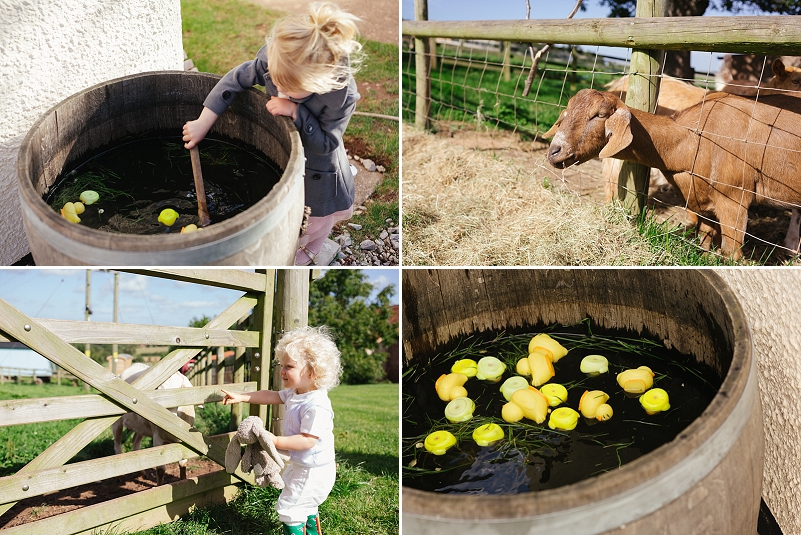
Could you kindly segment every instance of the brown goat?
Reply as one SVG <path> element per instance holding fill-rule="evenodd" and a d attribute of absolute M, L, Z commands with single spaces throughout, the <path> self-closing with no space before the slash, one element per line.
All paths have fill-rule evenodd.
<path fill-rule="evenodd" d="M 680 191 L 689 209 L 701 215 L 717 217 L 721 227 L 723 252 L 735 259 L 741 258 L 750 203 L 801 204 L 801 178 L 797 175 L 801 164 L 801 100 L 783 96 L 771 96 L 757 101 L 724 93 L 712 93 L 702 102 L 670 117 L 659 116 L 628 108 L 620 99 L 609 93 L 586 89 L 575 94 L 552 128 L 543 137 L 554 137 L 548 151 L 548 160 L 554 167 L 565 168 L 598 157 L 611 157 L 639 163 L 661 170 L 669 181 Z"/>
<path fill-rule="evenodd" d="M 656 114 L 669 116 L 676 112 L 687 108 L 701 101 L 708 92 L 701 88 L 669 76 L 665 76 L 661 79 L 657 102 Z M 615 198 L 618 186 L 618 178 L 621 169 L 622 161 L 606 157 L 603 161 L 603 178 L 605 190 L 605 198 L 608 203 Z M 624 76 L 615 80 L 606 86 L 607 91 L 617 96 L 625 103 L 629 76 Z M 664 184 L 664 177 L 656 170 L 652 169 L 651 176 L 651 184 Z"/>
<path fill-rule="evenodd" d="M 765 89 L 759 93 L 763 95 L 774 94 L 786 94 L 789 96 L 801 96 L 801 93 L 797 93 L 801 88 L 801 68 L 789 65 L 786 66 L 781 59 L 775 59 L 771 66 L 773 77 L 765 83 Z"/>

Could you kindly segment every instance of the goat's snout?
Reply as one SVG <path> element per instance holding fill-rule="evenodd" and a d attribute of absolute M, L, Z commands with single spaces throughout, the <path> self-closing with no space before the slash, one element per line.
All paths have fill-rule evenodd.
<path fill-rule="evenodd" d="M 561 139 L 554 139 L 550 145 L 547 154 L 548 161 L 556 168 L 565 168 L 572 164 L 574 159 L 574 154 Z"/>

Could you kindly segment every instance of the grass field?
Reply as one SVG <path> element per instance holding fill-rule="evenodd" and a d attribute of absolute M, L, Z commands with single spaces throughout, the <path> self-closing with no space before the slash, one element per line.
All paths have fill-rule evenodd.
<path fill-rule="evenodd" d="M 182 0 L 183 39 L 185 51 L 200 71 L 222 74 L 245 61 L 252 60 L 262 45 L 274 22 L 286 13 L 271 10 L 240 0 Z M 351 222 L 362 225 L 362 231 L 350 230 L 354 244 L 378 234 L 377 229 L 386 228 L 385 220 L 389 218 L 399 224 L 399 125 L 397 121 L 354 115 L 344 136 L 346 146 L 359 147 L 358 156 L 371 159 L 386 169 L 383 181 L 365 204 L 366 214 L 353 216 Z M 356 111 L 398 117 L 398 77 L 399 46 L 362 40 L 364 56 L 362 67 L 355 77 L 358 83 L 369 82 L 369 87 L 360 87 L 362 97 Z"/>
<path fill-rule="evenodd" d="M 335 414 L 335 437 L 338 468 L 337 481 L 331 494 L 321 508 L 324 532 L 328 535 L 360 534 L 395 535 L 399 533 L 398 412 L 399 387 L 395 384 L 342 385 L 330 392 Z M 280 491 L 249 486 L 242 488 L 233 502 L 195 510 L 180 520 L 144 531 L 137 535 L 205 535 L 240 534 L 247 535 L 280 534 L 282 530 L 273 507 Z M 13 474 L 75 425 L 75 419 L 28 426 L 0 427 L 0 477 Z M 49 385 L 6 385 L 0 386 L 0 399 L 13 399 L 83 394 L 83 388 Z M 107 431 L 80 453 L 78 461 L 113 454 L 111 433 Z M 216 432 L 214 423 L 218 410 L 201 411 L 195 427 Z"/>
<path fill-rule="evenodd" d="M 538 74 L 527 97 L 522 96 L 530 59 L 524 68 L 521 56 L 512 55 L 509 63 L 511 67 L 508 79 L 501 74 L 502 56 L 498 54 L 457 49 L 453 47 L 439 45 L 437 52 L 437 61 L 431 72 L 431 103 L 430 116 L 438 127 L 453 123 L 467 122 L 490 129 L 513 130 L 530 139 L 547 131 L 555 121 L 570 96 L 584 87 L 600 88 L 613 79 L 615 75 L 593 71 L 591 60 L 582 54 L 575 57 L 568 69 L 565 64 L 543 61 L 538 65 Z M 414 92 L 416 80 L 413 54 L 403 51 L 404 120 L 412 121 L 416 98 Z"/>

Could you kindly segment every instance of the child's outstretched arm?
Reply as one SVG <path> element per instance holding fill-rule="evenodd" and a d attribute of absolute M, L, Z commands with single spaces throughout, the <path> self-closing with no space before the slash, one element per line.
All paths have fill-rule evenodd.
<path fill-rule="evenodd" d="M 278 449 L 290 451 L 302 451 L 310 449 L 317 444 L 319 438 L 315 436 L 304 433 L 300 434 L 287 436 L 275 436 L 273 442 L 276 448 Z"/>
<path fill-rule="evenodd" d="M 183 139 L 185 142 L 185 148 L 190 149 L 199 143 L 206 135 L 217 119 L 218 115 L 208 108 L 204 107 L 199 118 L 193 121 L 188 121 L 183 128 Z"/>
<path fill-rule="evenodd" d="M 279 404 L 283 403 L 278 392 L 270 390 L 262 390 L 250 393 L 233 393 L 220 389 L 224 396 L 221 404 L 226 405 L 240 403 L 250 403 L 262 405 L 273 404 Z"/>

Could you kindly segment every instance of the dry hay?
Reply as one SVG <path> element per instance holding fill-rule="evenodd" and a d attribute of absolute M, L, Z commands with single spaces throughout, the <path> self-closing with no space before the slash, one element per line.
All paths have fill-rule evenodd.
<path fill-rule="evenodd" d="M 640 236 L 621 207 L 582 200 L 577 195 L 547 186 L 550 172 L 542 168 L 524 170 L 513 162 L 502 160 L 489 154 L 455 145 L 449 141 L 404 125 L 403 132 L 403 265 L 479 266 L 564 265 L 656 265 L 665 263 L 664 253 L 653 251 Z"/>

